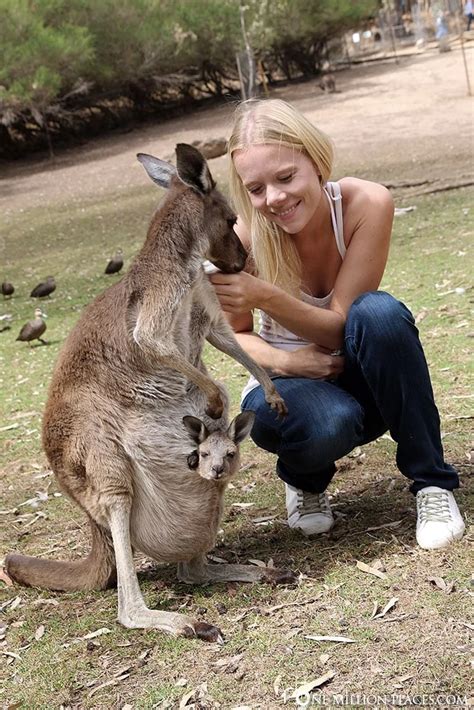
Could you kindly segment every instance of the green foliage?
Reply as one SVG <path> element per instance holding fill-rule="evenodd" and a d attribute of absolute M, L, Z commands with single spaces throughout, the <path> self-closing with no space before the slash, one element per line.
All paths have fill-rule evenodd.
<path fill-rule="evenodd" d="M 224 76 L 235 76 L 235 53 L 243 48 L 239 0 L 88 0 L 0 0 L 0 44 L 3 60 L 0 70 L 0 109 L 22 110 L 28 108 L 43 110 L 81 85 L 93 88 L 95 95 L 120 88 L 126 95 L 131 87 L 152 88 L 156 79 L 173 73 L 194 74 L 205 82 L 214 81 L 212 91 L 222 91 Z M 300 73 L 311 73 L 318 69 L 325 42 L 359 21 L 374 9 L 375 0 L 257 0 L 249 0 L 243 8 L 250 43 L 259 56 L 272 58 L 273 66 L 289 73 L 290 67 Z"/>
<path fill-rule="evenodd" d="M 2 49 L 3 61 L 0 67 L 0 98 L 5 105 L 17 106 L 34 105 L 41 108 L 51 102 L 63 88 L 71 88 L 93 57 L 93 50 L 89 34 L 86 28 L 80 25 L 70 23 L 64 10 L 68 0 L 41 0 L 36 3 L 25 0 L 0 0 L 0 45 Z"/>

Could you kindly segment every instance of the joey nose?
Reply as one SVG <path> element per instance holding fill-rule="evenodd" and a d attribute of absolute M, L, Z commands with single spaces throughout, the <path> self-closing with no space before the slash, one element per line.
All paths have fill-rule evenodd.
<path fill-rule="evenodd" d="M 219 478 L 222 474 L 224 471 L 224 466 L 222 465 L 216 465 L 212 466 L 212 471 L 213 475 L 215 478 Z"/>

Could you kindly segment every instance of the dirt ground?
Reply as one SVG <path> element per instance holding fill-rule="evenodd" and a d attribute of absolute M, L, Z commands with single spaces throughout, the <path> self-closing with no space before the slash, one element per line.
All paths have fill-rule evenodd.
<path fill-rule="evenodd" d="M 333 138 L 336 146 L 335 178 L 350 173 L 392 184 L 429 179 L 454 184 L 467 179 L 472 171 L 473 143 L 473 101 L 468 95 L 462 56 L 458 46 L 451 52 L 440 54 L 433 48 L 423 53 L 402 57 L 397 65 L 394 60 L 351 68 L 337 73 L 338 94 L 326 95 L 320 90 L 316 81 L 280 87 L 272 91 L 272 96 L 283 98 L 293 103 Z M 63 151 L 53 160 L 24 160 L 0 167 L 0 208 L 6 221 L 13 211 L 47 204 L 75 202 L 142 185 L 148 180 L 135 157 L 136 152 L 148 152 L 161 157 L 172 157 L 175 143 L 228 135 L 232 107 L 231 103 L 215 108 L 199 110 L 189 116 L 96 139 L 83 146 Z M 474 89 L 474 42 L 466 46 L 467 61 L 471 72 L 471 84 Z M 213 161 L 214 172 L 224 174 L 225 157 Z"/>

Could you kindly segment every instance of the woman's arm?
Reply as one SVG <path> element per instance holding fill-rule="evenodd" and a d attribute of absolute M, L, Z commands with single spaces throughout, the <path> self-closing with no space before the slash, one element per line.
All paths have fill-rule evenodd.
<path fill-rule="evenodd" d="M 227 314 L 228 319 L 235 332 L 235 336 L 241 346 L 258 364 L 267 369 L 273 371 L 276 375 L 306 377 L 317 379 L 333 378 L 342 372 L 345 359 L 339 356 L 332 356 L 315 345 L 305 346 L 292 351 L 287 351 L 274 347 L 265 341 L 253 331 L 253 313 L 249 313 L 237 315 Z"/>

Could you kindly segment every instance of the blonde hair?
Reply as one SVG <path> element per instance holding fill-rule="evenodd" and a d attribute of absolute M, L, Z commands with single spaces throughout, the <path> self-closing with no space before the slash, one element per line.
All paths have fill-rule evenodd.
<path fill-rule="evenodd" d="M 284 230 L 268 219 L 253 207 L 248 193 L 236 171 L 232 157 L 235 150 L 244 150 L 252 145 L 263 144 L 274 144 L 291 148 L 305 154 L 312 160 L 321 176 L 322 184 L 326 183 L 331 174 L 333 159 L 333 148 L 330 139 L 312 124 L 298 111 L 289 104 L 279 99 L 269 99 L 259 100 L 251 99 L 241 103 L 236 110 L 232 132 L 228 142 L 229 170 L 229 189 L 237 212 L 250 230 L 252 255 L 259 276 L 265 280 L 275 284 L 293 295 L 299 294 L 301 285 L 301 262 L 293 240 Z"/>

